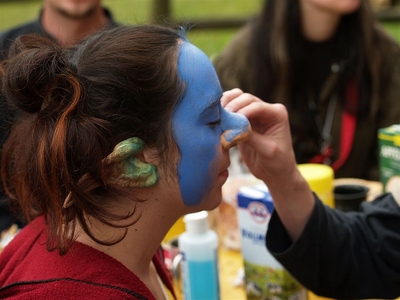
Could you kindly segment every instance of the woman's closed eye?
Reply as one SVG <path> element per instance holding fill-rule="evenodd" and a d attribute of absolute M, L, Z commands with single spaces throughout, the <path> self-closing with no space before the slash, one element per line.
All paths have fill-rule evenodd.
<path fill-rule="evenodd" d="M 206 124 L 210 126 L 213 127 L 217 126 L 221 124 L 221 119 L 218 119 L 218 120 L 211 122 L 210 122 Z"/>

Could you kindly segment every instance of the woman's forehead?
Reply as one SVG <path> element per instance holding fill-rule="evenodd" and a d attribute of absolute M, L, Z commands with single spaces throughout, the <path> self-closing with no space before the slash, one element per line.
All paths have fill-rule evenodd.
<path fill-rule="evenodd" d="M 222 89 L 217 75 L 212 63 L 205 53 L 189 42 L 185 41 L 179 48 L 178 63 L 178 71 L 181 78 L 186 84 L 186 92 L 183 100 L 190 100 L 191 102 L 192 109 L 198 109 L 203 110 L 208 106 L 213 105 L 213 102 L 218 102 L 222 95 Z"/>

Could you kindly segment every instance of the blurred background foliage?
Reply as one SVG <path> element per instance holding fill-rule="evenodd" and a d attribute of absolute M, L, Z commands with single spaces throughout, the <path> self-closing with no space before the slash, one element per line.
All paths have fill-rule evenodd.
<path fill-rule="evenodd" d="M 170 0 L 171 18 L 175 20 L 185 20 L 209 18 L 215 18 L 250 17 L 256 14 L 261 7 L 263 0 Z M 103 0 L 103 5 L 111 10 L 116 21 L 125 24 L 142 24 L 150 22 L 152 0 Z M 30 20 L 37 18 L 41 6 L 42 0 L 20 0 L 4 1 L 0 1 L 0 31 Z M 197 30 L 189 31 L 188 37 L 190 41 L 199 47 L 209 56 L 219 52 L 230 39 L 237 29 L 215 29 L 211 30 Z"/>
<path fill-rule="evenodd" d="M 258 13 L 264 0 L 170 0 L 171 19 L 176 20 L 195 20 L 225 18 L 250 18 Z M 150 22 L 153 1 L 149 0 L 103 0 L 103 5 L 111 10 L 116 21 L 125 24 L 144 24 Z M 37 18 L 41 7 L 42 0 L 0 0 L 0 31 L 23 23 L 31 20 Z M 207 29 L 197 30 L 192 29 L 188 34 L 189 40 L 203 50 L 207 55 L 212 56 L 219 52 L 234 35 L 237 29 Z M 400 22 L 391 22 L 383 24 L 392 35 L 400 42 Z"/>

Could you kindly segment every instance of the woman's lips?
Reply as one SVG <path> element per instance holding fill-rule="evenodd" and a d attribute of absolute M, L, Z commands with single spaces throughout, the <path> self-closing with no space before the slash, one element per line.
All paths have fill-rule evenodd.
<path fill-rule="evenodd" d="M 226 170 L 222 172 L 217 176 L 224 177 L 228 177 L 229 173 L 227 169 Z"/>

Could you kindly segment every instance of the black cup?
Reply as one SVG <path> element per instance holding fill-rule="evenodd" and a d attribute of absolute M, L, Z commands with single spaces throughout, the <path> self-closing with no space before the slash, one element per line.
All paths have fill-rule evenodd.
<path fill-rule="evenodd" d="M 359 211 L 361 202 L 365 201 L 367 199 L 367 195 L 369 191 L 368 187 L 362 185 L 352 184 L 345 185 L 339 185 L 334 187 L 335 208 L 344 211 Z"/>

